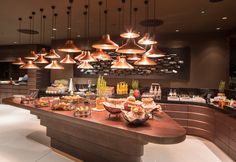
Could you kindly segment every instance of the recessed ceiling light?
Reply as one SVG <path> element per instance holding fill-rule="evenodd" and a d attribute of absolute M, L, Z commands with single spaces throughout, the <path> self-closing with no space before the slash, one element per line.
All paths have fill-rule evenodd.
<path fill-rule="evenodd" d="M 52 29 L 55 31 L 58 29 L 54 28 Z"/>
<path fill-rule="evenodd" d="M 203 10 L 202 9 L 201 14 L 205 14 L 207 12 Z"/>
<path fill-rule="evenodd" d="M 181 30 L 177 29 L 174 31 L 178 32 Z"/>
<path fill-rule="evenodd" d="M 220 30 L 222 28 L 218 27 L 217 26 L 216 30 Z"/>
<path fill-rule="evenodd" d="M 12 42 L 15 44 L 17 44 L 17 42 Z"/>
<path fill-rule="evenodd" d="M 227 20 L 229 18 L 225 16 L 221 18 L 223 19 L 221 20 Z"/>

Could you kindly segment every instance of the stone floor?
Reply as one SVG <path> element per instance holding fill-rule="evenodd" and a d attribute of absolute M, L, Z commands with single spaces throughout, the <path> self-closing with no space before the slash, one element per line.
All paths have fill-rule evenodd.
<path fill-rule="evenodd" d="M 11 106 L 5 105 L 0 105 L 0 162 L 64 162 L 81 161 L 76 159 L 54 149 L 50 148 L 50 139 L 46 135 L 46 131 L 45 127 L 41 126 L 39 121 L 36 116 L 32 115 L 28 111 Z M 187 139 L 183 142 L 179 144 L 171 145 L 165 145 L 149 144 L 145 147 L 143 159 L 143 162 L 234 162 L 229 157 L 212 143 L 206 140 L 196 137 L 191 136 L 187 136 Z"/>

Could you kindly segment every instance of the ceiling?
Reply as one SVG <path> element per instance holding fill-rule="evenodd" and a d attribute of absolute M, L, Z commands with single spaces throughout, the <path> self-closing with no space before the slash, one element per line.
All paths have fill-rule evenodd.
<path fill-rule="evenodd" d="M 180 33 L 212 32 L 217 32 L 216 28 L 220 27 L 220 31 L 227 31 L 236 27 L 236 20 L 235 16 L 236 0 L 226 0 L 216 3 L 211 3 L 207 0 L 157 0 L 156 10 L 158 19 L 164 20 L 164 24 L 156 28 L 157 34 L 170 33 L 175 33 L 177 28 Z M 66 28 L 67 26 L 67 18 L 66 11 L 69 0 L 9 0 L 5 1 L 1 0 L 1 4 L 0 17 L 1 21 L 0 40 L 0 44 L 11 44 L 18 43 L 18 18 L 23 17 L 22 28 L 26 29 L 29 28 L 29 17 L 34 10 L 36 12 L 35 21 L 35 30 L 40 31 L 40 8 L 45 8 L 43 13 L 47 16 L 46 21 L 45 43 L 50 44 L 51 31 L 52 13 L 51 6 L 55 4 L 56 8 L 55 10 L 58 14 L 57 23 L 57 39 L 67 38 Z M 83 14 L 84 10 L 84 5 L 88 3 L 88 0 L 74 0 L 72 10 L 72 37 L 76 38 L 78 36 L 82 37 L 85 35 L 84 22 L 84 18 Z M 107 0 L 108 4 L 108 32 L 112 35 L 118 35 L 119 33 L 118 8 L 122 6 L 121 0 Z M 99 36 L 99 7 L 98 3 L 100 0 L 90 0 L 90 36 Z M 145 9 L 144 0 L 134 0 L 133 8 L 138 7 L 137 16 L 137 23 L 138 23 L 145 19 Z M 129 20 L 129 0 L 126 0 L 125 7 L 125 24 L 128 24 Z M 153 0 L 149 0 L 150 5 L 149 8 L 149 14 L 151 19 L 153 16 Z M 22 34 L 22 43 L 30 43 L 29 39 L 29 35 Z M 145 28 L 138 24 L 137 30 L 141 32 L 145 32 Z M 35 35 L 34 39 L 34 43 L 39 43 L 39 35 Z M 104 30 L 104 14 L 102 14 L 102 25 Z M 104 3 L 102 6 L 102 10 L 106 9 Z M 227 16 L 227 21 L 221 18 Z M 201 11 L 205 11 L 204 15 Z M 101 1 L 105 3 L 105 0 Z"/>

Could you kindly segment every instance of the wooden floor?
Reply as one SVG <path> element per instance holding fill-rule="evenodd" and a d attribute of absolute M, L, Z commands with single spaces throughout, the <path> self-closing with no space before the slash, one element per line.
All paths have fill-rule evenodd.
<path fill-rule="evenodd" d="M 0 105 L 0 161 L 3 162 L 71 162 L 76 161 L 80 162 L 80 160 L 74 158 L 50 147 L 50 139 L 46 135 L 46 131 L 45 127 L 41 126 L 36 116 L 30 114 L 28 111 L 10 106 L 4 105 Z M 183 142 L 179 144 L 171 145 L 165 145 L 149 144 L 145 146 L 144 155 L 142 158 L 143 162 L 203 162 L 234 162 L 230 158 L 212 143 L 206 140 L 196 137 L 191 136 L 187 136 L 187 139 Z"/>

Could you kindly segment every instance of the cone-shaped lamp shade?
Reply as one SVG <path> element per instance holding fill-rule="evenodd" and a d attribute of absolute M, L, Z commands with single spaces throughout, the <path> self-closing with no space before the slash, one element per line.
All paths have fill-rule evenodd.
<path fill-rule="evenodd" d="M 24 65 L 26 63 L 22 61 L 21 57 L 17 58 L 16 58 L 14 62 L 11 64 L 16 65 Z"/>
<path fill-rule="evenodd" d="M 38 56 L 36 55 L 35 51 L 30 51 L 29 55 L 28 55 L 25 57 L 24 58 L 28 60 L 33 60 L 37 59 Z"/>
<path fill-rule="evenodd" d="M 136 61 L 134 64 L 137 65 L 148 66 L 152 66 L 158 64 L 156 62 L 148 58 L 147 56 L 143 55 L 141 59 L 141 60 Z"/>
<path fill-rule="evenodd" d="M 80 61 L 84 56 L 85 58 L 86 52 L 85 51 L 81 51 L 83 52 L 74 58 L 74 59 Z"/>
<path fill-rule="evenodd" d="M 158 58 L 166 56 L 165 55 L 165 53 L 164 53 L 158 49 L 157 50 L 157 45 L 151 45 L 151 47 L 145 54 L 147 57 L 152 58 Z"/>
<path fill-rule="evenodd" d="M 117 63 L 118 61 L 119 63 L 120 57 L 121 56 L 117 56 L 115 60 L 113 60 L 111 64 L 113 65 Z"/>
<path fill-rule="evenodd" d="M 108 54 L 101 49 L 96 49 L 96 51 L 92 53 L 91 54 L 92 57 L 98 60 L 104 60 L 102 61 L 108 60 L 112 60 L 112 59 L 109 54 Z"/>
<path fill-rule="evenodd" d="M 65 68 L 59 64 L 58 64 L 57 60 L 52 60 L 52 62 L 48 65 L 43 68 L 48 69 L 57 70 L 61 70 Z"/>
<path fill-rule="evenodd" d="M 81 61 L 94 62 L 98 61 L 96 59 L 92 57 L 90 52 L 88 50 L 86 53 L 85 51 L 85 56 L 84 57 L 79 60 Z"/>
<path fill-rule="evenodd" d="M 152 39 L 149 33 L 145 33 L 144 37 L 141 38 L 138 42 L 139 44 L 144 45 L 150 45 L 157 44 L 157 40 L 156 42 L 153 38 Z"/>
<path fill-rule="evenodd" d="M 128 54 L 132 54 L 136 53 L 137 54 L 141 54 L 145 52 L 144 48 L 140 46 L 136 43 L 134 39 L 127 39 L 127 42 L 116 50 L 116 52 L 121 53 Z"/>
<path fill-rule="evenodd" d="M 40 52 L 36 54 L 39 55 L 43 55 L 43 56 L 47 55 L 47 52 L 45 48 L 42 48 Z"/>
<path fill-rule="evenodd" d="M 92 45 L 92 47 L 97 49 L 112 50 L 117 49 L 119 46 L 114 42 L 110 39 L 110 35 L 108 34 L 104 34 L 106 35 L 103 35 L 101 40 L 96 43 Z"/>
<path fill-rule="evenodd" d="M 34 62 L 34 63 L 39 64 L 48 64 L 48 62 L 44 57 L 43 55 L 39 55 L 38 57 Z"/>
<path fill-rule="evenodd" d="M 76 46 L 72 40 L 67 40 L 67 41 L 63 47 L 58 49 L 58 51 L 63 52 L 74 53 L 81 52 L 81 50 L 77 47 Z"/>
<path fill-rule="evenodd" d="M 141 59 L 137 54 L 133 54 L 127 58 L 127 60 L 134 61 L 140 60 Z"/>
<path fill-rule="evenodd" d="M 111 66 L 112 69 L 134 69 L 134 67 L 128 63 L 124 57 L 121 57 L 118 62 Z"/>
<path fill-rule="evenodd" d="M 28 69 L 33 70 L 37 70 L 40 68 L 38 66 L 34 64 L 32 60 L 29 60 L 28 62 L 20 67 L 20 69 Z"/>
<path fill-rule="evenodd" d="M 87 61 L 84 61 L 76 68 L 81 69 L 94 69 L 92 65 L 90 65 Z"/>
<path fill-rule="evenodd" d="M 67 64 L 74 64 L 77 62 L 69 55 L 71 54 L 66 54 L 66 57 L 60 61 L 60 63 Z"/>
<path fill-rule="evenodd" d="M 132 38 L 136 38 L 140 37 L 140 34 L 137 33 L 133 31 L 127 31 L 129 32 L 125 32 L 119 35 L 123 38 L 128 38 L 126 39 Z"/>
<path fill-rule="evenodd" d="M 45 58 L 53 59 L 57 59 L 60 58 L 60 55 L 56 53 L 54 49 L 51 49 L 49 53 L 46 55 L 45 54 Z"/>

